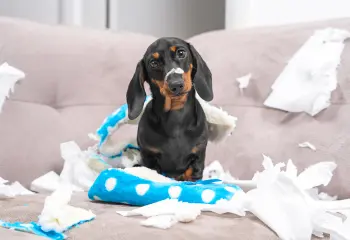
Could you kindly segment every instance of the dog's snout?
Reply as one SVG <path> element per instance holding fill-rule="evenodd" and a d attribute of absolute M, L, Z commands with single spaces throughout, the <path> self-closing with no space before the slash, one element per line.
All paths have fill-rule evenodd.
<path fill-rule="evenodd" d="M 183 89 L 184 85 L 184 81 L 181 79 L 175 79 L 171 81 L 169 81 L 168 85 L 171 92 L 176 95 L 180 93 Z"/>

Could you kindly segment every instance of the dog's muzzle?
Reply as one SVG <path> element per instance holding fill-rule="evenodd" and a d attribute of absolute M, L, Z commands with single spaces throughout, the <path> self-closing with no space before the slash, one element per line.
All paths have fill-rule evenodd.
<path fill-rule="evenodd" d="M 173 68 L 167 73 L 165 77 L 165 81 L 167 82 L 169 89 L 174 95 L 178 95 L 183 91 L 184 85 L 183 75 L 184 71 L 180 68 Z"/>

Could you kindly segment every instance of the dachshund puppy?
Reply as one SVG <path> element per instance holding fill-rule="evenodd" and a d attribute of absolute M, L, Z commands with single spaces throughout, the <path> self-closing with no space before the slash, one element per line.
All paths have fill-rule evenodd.
<path fill-rule="evenodd" d="M 145 81 L 149 84 L 152 95 L 152 99 L 147 105 L 138 125 L 137 141 L 141 152 L 141 165 L 157 171 L 159 173 L 178 180 L 195 181 L 202 178 L 205 161 L 206 150 L 208 139 L 208 128 L 206 117 L 200 104 L 196 98 L 196 90 L 202 99 L 209 101 L 213 100 L 212 81 L 212 75 L 206 63 L 192 45 L 178 38 L 160 38 L 148 47 L 143 57 L 138 63 L 134 74 L 129 84 L 126 97 L 128 106 L 128 117 L 132 120 L 138 117 L 142 110 L 146 95 L 144 87 Z"/>

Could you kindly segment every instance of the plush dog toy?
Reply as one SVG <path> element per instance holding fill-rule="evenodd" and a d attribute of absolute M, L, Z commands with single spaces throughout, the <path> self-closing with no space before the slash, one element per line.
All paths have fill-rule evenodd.
<path fill-rule="evenodd" d="M 142 206 L 168 199 L 176 199 L 182 202 L 205 204 L 214 204 L 219 200 L 230 200 L 237 191 L 242 191 L 238 186 L 231 184 L 224 184 L 219 180 L 212 179 L 194 182 L 183 182 L 177 181 L 161 176 L 153 170 L 143 167 L 130 168 L 123 169 L 108 169 L 101 172 L 90 189 L 88 195 L 91 200 L 97 200 L 105 202 L 120 203 L 137 206 Z"/>
<path fill-rule="evenodd" d="M 116 143 L 112 141 L 113 134 L 117 133 L 117 130 L 126 124 L 137 125 L 142 115 L 143 111 L 141 113 L 135 120 L 129 120 L 128 115 L 128 108 L 127 104 L 124 104 L 107 117 L 105 119 L 101 125 L 94 134 L 89 134 L 89 137 L 97 141 L 96 152 L 95 156 L 90 161 L 90 166 L 100 171 L 112 167 L 122 168 L 135 166 L 140 160 L 140 155 L 136 141 L 136 136 L 128 142 L 120 142 Z M 231 135 L 235 128 L 237 119 L 236 117 L 230 115 L 220 108 L 213 106 L 204 100 L 198 95 L 195 96 L 203 108 L 209 127 L 209 141 L 215 143 L 221 142 Z M 143 110 L 148 103 L 152 98 L 151 94 L 146 97 L 143 108 Z"/>

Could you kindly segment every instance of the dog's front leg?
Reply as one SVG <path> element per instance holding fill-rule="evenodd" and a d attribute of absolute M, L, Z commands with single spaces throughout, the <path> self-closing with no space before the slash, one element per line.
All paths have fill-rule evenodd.
<path fill-rule="evenodd" d="M 159 165 L 158 162 L 159 156 L 160 158 L 159 153 L 156 153 L 149 151 L 146 150 L 144 151 L 141 150 L 141 163 L 140 165 L 156 171 L 160 174 L 161 174 L 161 170 Z"/>
<path fill-rule="evenodd" d="M 202 179 L 203 175 L 203 172 L 205 164 L 205 149 L 200 151 L 195 154 L 191 154 L 189 159 L 190 163 L 189 167 L 187 169 L 183 174 L 176 178 L 176 180 L 181 181 L 196 181 Z"/>
<path fill-rule="evenodd" d="M 191 169 L 192 167 L 192 177 L 191 175 L 192 181 L 194 181 L 201 180 L 203 176 L 203 172 L 205 165 L 205 159 L 206 151 L 207 150 L 203 149 L 196 154 L 194 159 L 190 167 Z"/>

